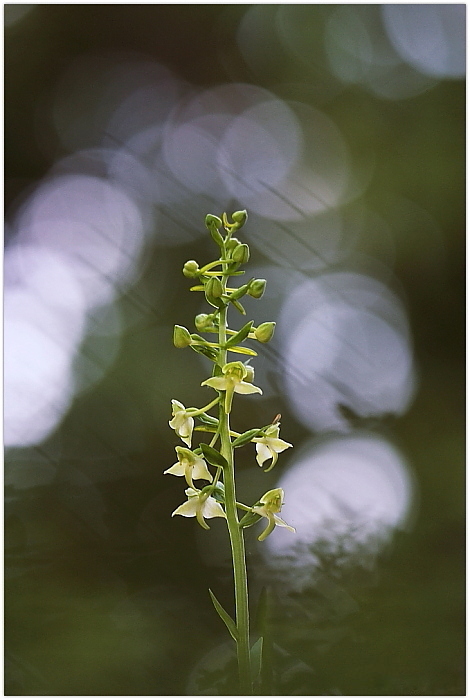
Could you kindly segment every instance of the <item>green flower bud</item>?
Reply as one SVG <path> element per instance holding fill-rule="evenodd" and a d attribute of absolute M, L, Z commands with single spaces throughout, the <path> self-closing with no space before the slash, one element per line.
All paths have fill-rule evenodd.
<path fill-rule="evenodd" d="M 249 248 L 247 244 L 239 244 L 234 249 L 231 256 L 234 261 L 240 264 L 244 264 L 249 261 L 250 256 L 250 252 Z"/>
<path fill-rule="evenodd" d="M 258 299 L 262 297 L 264 293 L 266 285 L 266 279 L 255 279 L 250 285 L 248 292 L 248 294 L 254 298 Z"/>
<path fill-rule="evenodd" d="M 175 325 L 174 330 L 173 340 L 175 347 L 179 348 L 183 348 L 188 347 L 191 343 L 191 336 L 188 330 L 184 326 Z"/>
<path fill-rule="evenodd" d="M 213 321 L 213 317 L 208 314 L 201 314 L 196 315 L 195 322 L 195 326 L 198 331 L 202 332 L 211 329 L 215 328 Z"/>
<path fill-rule="evenodd" d="M 219 228 L 222 226 L 222 221 L 218 216 L 210 214 L 208 214 L 205 219 L 205 224 L 208 229 L 212 227 Z"/>
<path fill-rule="evenodd" d="M 216 298 L 220 298 L 223 293 L 223 289 L 222 284 L 219 278 L 213 275 L 207 282 L 205 286 L 206 294 L 212 297 Z"/>
<path fill-rule="evenodd" d="M 222 226 L 222 220 L 218 217 L 214 215 L 208 214 L 205 219 L 205 223 L 210 233 L 212 238 L 217 245 L 222 246 L 224 241 L 218 229 Z"/>
<path fill-rule="evenodd" d="M 189 260 L 184 264 L 183 271 L 183 275 L 188 278 L 192 278 L 196 277 L 199 270 L 199 266 L 197 262 L 193 260 Z"/>
<path fill-rule="evenodd" d="M 234 250 L 237 246 L 241 245 L 241 241 L 236 238 L 230 238 L 226 243 L 226 248 L 227 252 L 230 252 Z"/>
<path fill-rule="evenodd" d="M 237 211 L 232 214 L 232 219 L 237 225 L 238 223 L 238 228 L 240 228 L 246 223 L 247 219 L 247 211 L 245 210 L 239 210 L 241 211 Z"/>
<path fill-rule="evenodd" d="M 217 308 L 221 308 L 225 305 L 222 299 L 223 289 L 222 283 L 218 277 L 214 276 L 207 281 L 205 285 L 205 296 L 208 303 L 213 306 Z"/>
<path fill-rule="evenodd" d="M 265 322 L 256 328 L 254 332 L 257 340 L 260 342 L 265 343 L 269 342 L 273 336 L 276 324 L 275 322 Z"/>

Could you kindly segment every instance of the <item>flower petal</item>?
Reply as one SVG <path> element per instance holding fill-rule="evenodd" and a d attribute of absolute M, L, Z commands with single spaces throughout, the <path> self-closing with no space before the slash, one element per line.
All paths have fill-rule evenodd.
<path fill-rule="evenodd" d="M 279 453 L 283 451 L 288 448 L 293 447 L 293 445 L 279 438 L 273 438 L 267 437 L 266 441 L 270 448 L 274 450 L 275 452 Z"/>
<path fill-rule="evenodd" d="M 213 478 L 208 469 L 205 461 L 201 458 L 197 458 L 195 463 L 193 467 L 193 479 L 203 479 L 212 482 Z"/>
<path fill-rule="evenodd" d="M 274 515 L 274 518 L 276 525 L 283 527 L 284 527 L 295 533 L 296 532 L 295 528 L 289 525 L 277 515 Z"/>
<path fill-rule="evenodd" d="M 229 380 L 225 377 L 212 377 L 202 382 L 200 386 L 208 386 L 215 389 L 219 391 L 226 390 L 229 385 Z"/>
<path fill-rule="evenodd" d="M 203 505 L 202 512 L 204 518 L 222 517 L 226 517 L 225 513 L 222 507 L 213 497 L 209 496 L 206 500 Z"/>
<path fill-rule="evenodd" d="M 179 506 L 172 514 L 172 516 L 177 515 L 181 515 L 185 517 L 195 517 L 199 506 L 199 499 L 195 498 L 191 498 L 191 499 Z"/>
<path fill-rule="evenodd" d="M 257 442 L 256 447 L 257 456 L 256 458 L 259 465 L 262 466 L 265 461 L 274 457 L 273 453 L 270 449 L 265 443 Z"/>
<path fill-rule="evenodd" d="M 177 462 L 171 467 L 162 473 L 167 474 L 171 474 L 177 476 L 184 476 L 185 472 L 185 470 L 183 466 L 180 462 Z"/>
<path fill-rule="evenodd" d="M 262 394 L 262 390 L 258 387 L 246 382 L 242 382 L 236 383 L 234 388 L 235 392 L 241 394 L 250 394 L 257 393 Z"/>

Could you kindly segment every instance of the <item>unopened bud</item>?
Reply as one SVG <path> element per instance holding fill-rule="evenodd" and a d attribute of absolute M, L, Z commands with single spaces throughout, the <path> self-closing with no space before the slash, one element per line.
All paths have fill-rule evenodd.
<path fill-rule="evenodd" d="M 238 223 L 238 228 L 240 228 L 246 223 L 247 217 L 247 211 L 245 210 L 239 210 L 241 211 L 237 211 L 232 214 L 232 219 L 237 225 Z"/>
<path fill-rule="evenodd" d="M 215 298 L 220 298 L 223 293 L 223 289 L 221 281 L 218 277 L 215 276 L 210 278 L 206 284 L 205 288 L 207 294 Z"/>
<path fill-rule="evenodd" d="M 249 248 L 247 244 L 239 244 L 234 249 L 231 256 L 234 261 L 240 264 L 244 264 L 249 261 L 250 256 L 250 252 Z"/>
<path fill-rule="evenodd" d="M 205 223 L 210 233 L 212 238 L 217 245 L 222 246 L 224 241 L 224 240 L 218 229 L 222 226 L 222 220 L 218 217 L 214 215 L 208 214 L 205 219 Z"/>
<path fill-rule="evenodd" d="M 226 250 L 229 252 L 234 250 L 237 246 L 241 245 L 241 241 L 239 239 L 235 238 L 230 238 L 226 243 Z"/>
<path fill-rule="evenodd" d="M 222 221 L 218 216 L 210 214 L 208 214 L 205 219 L 205 224 L 207 228 L 215 227 L 216 228 L 220 228 L 222 225 Z"/>
<path fill-rule="evenodd" d="M 202 332 L 210 328 L 214 328 L 213 319 L 212 315 L 206 314 L 198 314 L 195 319 L 195 325 L 196 329 Z"/>
<path fill-rule="evenodd" d="M 179 348 L 183 348 L 188 347 L 191 343 L 191 336 L 188 330 L 184 326 L 175 325 L 174 329 L 174 333 L 173 340 L 175 347 Z"/>
<path fill-rule="evenodd" d="M 193 260 L 189 260 L 184 264 L 183 271 L 183 275 L 189 278 L 193 278 L 197 276 L 197 274 L 199 271 L 199 266 L 197 262 Z"/>
<path fill-rule="evenodd" d="M 217 308 L 221 308 L 225 305 L 221 298 L 223 293 L 223 287 L 221 282 L 219 278 L 214 276 L 207 281 L 205 285 L 205 296 L 208 303 Z"/>
<path fill-rule="evenodd" d="M 250 285 L 248 292 L 248 294 L 254 298 L 258 299 L 262 297 L 264 293 L 266 285 L 266 279 L 255 279 Z"/>
<path fill-rule="evenodd" d="M 275 322 L 264 322 L 254 330 L 255 335 L 256 339 L 260 342 L 265 343 L 269 342 L 273 336 L 276 324 Z"/>

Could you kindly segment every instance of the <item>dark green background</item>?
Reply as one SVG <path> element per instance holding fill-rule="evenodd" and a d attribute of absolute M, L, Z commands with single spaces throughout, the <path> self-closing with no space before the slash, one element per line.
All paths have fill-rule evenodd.
<path fill-rule="evenodd" d="M 357 561 L 338 569 L 334 561 L 325 561 L 325 573 L 337 583 L 338 601 L 327 601 L 314 588 L 296 601 L 297 617 L 277 603 L 274 625 L 278 644 L 310 667 L 301 695 L 464 695 L 464 512 L 465 504 L 464 457 L 465 81 L 442 81 L 426 93 L 404 100 L 383 100 L 356 86 L 328 92 L 322 88 L 334 79 L 323 64 L 308 70 L 280 59 L 260 80 L 244 63 L 235 44 L 235 30 L 246 5 L 40 5 L 5 32 L 5 202 L 7 210 L 19 194 L 46 174 L 53 162 L 37 144 L 36 106 L 75 57 L 96 50 L 137 50 L 160 62 L 200 88 L 234 80 L 257 83 L 283 96 L 295 89 L 305 102 L 323 110 L 340 128 L 354 155 L 373 146 L 378 160 L 373 179 L 363 198 L 370 208 L 386 217 L 394 196 L 405 196 L 428 211 L 442 231 L 444 254 L 428 249 L 424 230 L 393 231 L 396 254 L 394 270 L 406 293 L 420 383 L 416 399 L 405 416 L 373 426 L 398 444 L 414 469 L 420 490 L 412 529 L 397 536 L 372 570 L 364 570 Z M 225 603 L 230 606 L 230 571 L 201 564 L 193 521 L 167 517 L 180 500 L 179 490 L 161 473 L 174 459 L 174 436 L 167 427 L 169 400 L 201 381 L 200 366 L 193 357 L 183 359 L 171 346 L 171 327 L 175 321 L 189 325 L 197 307 L 179 270 L 187 258 L 211 259 L 211 242 L 165 251 L 166 286 L 163 305 L 158 280 L 161 252 L 156 244 L 135 290 L 160 305 L 156 322 L 150 311 L 138 329 L 123 338 L 119 356 L 101 382 L 77 400 L 54 435 L 36 450 L 7 450 L 7 469 L 28 470 L 52 464 L 58 473 L 52 483 L 21 488 L 10 485 L 6 488 L 5 638 L 7 695 L 183 695 L 193 664 L 226 638 L 206 592 L 215 585 Z M 284 438 L 299 444 L 307 434 L 282 404 Z M 311 5 L 312 41 L 321 41 L 322 29 L 332 6 Z M 94 479 L 97 463 L 124 476 Z M 86 474 L 86 484 L 70 479 L 70 468 Z"/>

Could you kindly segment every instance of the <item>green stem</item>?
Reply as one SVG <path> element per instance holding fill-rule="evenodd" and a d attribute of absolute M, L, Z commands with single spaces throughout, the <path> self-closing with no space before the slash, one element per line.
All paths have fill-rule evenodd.
<path fill-rule="evenodd" d="M 218 403 L 219 399 L 217 398 L 215 399 L 205 406 L 199 409 L 192 409 L 190 408 L 186 410 L 187 415 L 191 417 L 195 417 L 203 414 L 217 403 Z"/>
<path fill-rule="evenodd" d="M 221 443 L 221 453 L 228 462 L 228 467 L 224 469 L 225 502 L 227 521 L 231 545 L 234 577 L 236 623 L 238 632 L 237 651 L 240 686 L 240 695 L 252 695 L 250 663 L 248 592 L 245 548 L 243 531 L 239 526 L 236 496 L 233 451 L 230 436 L 229 414 L 225 413 L 225 397 L 223 392 L 220 397 L 219 410 L 219 427 Z M 226 342 L 227 328 L 227 309 L 225 306 L 219 313 L 219 343 L 221 347 L 219 354 L 219 362 L 222 367 L 226 363 L 227 352 L 224 348 Z M 222 281 L 225 289 L 226 278 Z M 222 251 L 222 258 L 226 257 Z"/>

